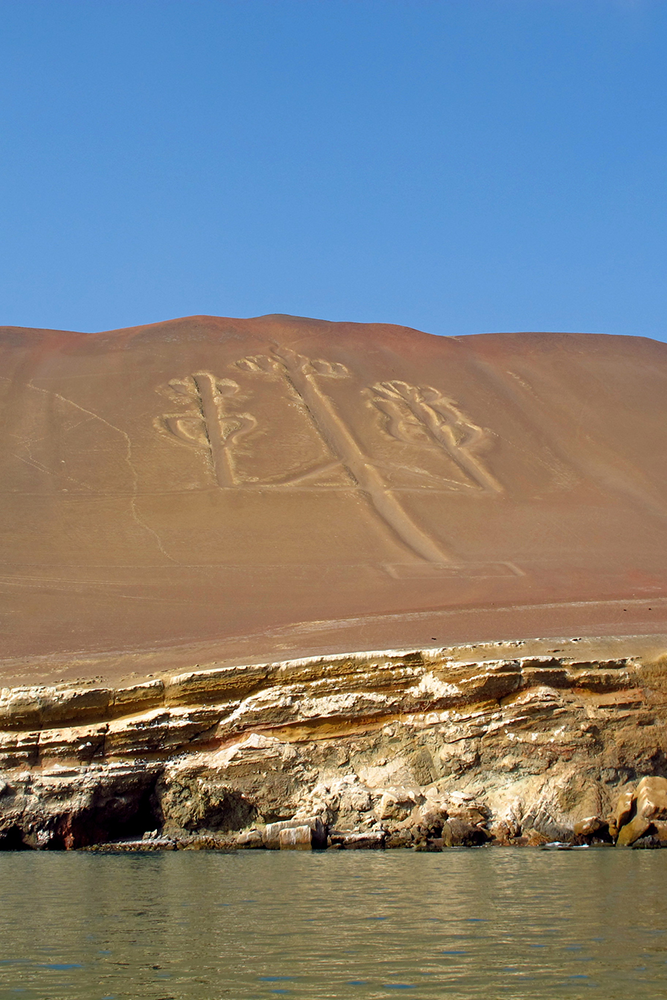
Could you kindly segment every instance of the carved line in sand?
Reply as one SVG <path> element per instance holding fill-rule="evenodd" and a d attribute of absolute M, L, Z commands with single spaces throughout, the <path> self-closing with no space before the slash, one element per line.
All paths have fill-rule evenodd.
<path fill-rule="evenodd" d="M 274 347 L 271 356 L 247 357 L 236 362 L 236 366 L 243 371 L 273 375 L 283 379 L 292 393 L 298 397 L 335 460 L 340 462 L 354 483 L 362 490 L 378 517 L 412 552 L 428 562 L 451 563 L 452 558 L 439 543 L 413 521 L 392 491 L 388 489 L 379 471 L 365 453 L 351 430 L 337 412 L 333 403 L 318 384 L 318 378 L 347 378 L 351 374 L 344 365 L 321 360 L 312 360 L 289 349 Z"/>
<path fill-rule="evenodd" d="M 231 379 L 220 379 L 208 372 L 199 372 L 182 379 L 173 379 L 168 384 L 169 394 L 178 399 L 181 395 L 194 404 L 192 409 L 184 413 L 163 415 L 154 421 L 157 429 L 174 437 L 182 443 L 208 452 L 218 484 L 222 487 L 232 487 L 238 485 L 233 459 L 233 449 L 241 439 L 252 431 L 258 422 L 250 413 L 227 412 L 227 406 L 231 398 L 239 393 L 239 385 Z"/>
<path fill-rule="evenodd" d="M 486 492 L 497 493 L 504 492 L 502 486 L 486 468 L 475 453 L 488 443 L 489 432 L 470 421 L 462 412 L 455 402 L 430 386 L 420 387 L 401 381 L 389 381 L 375 384 L 372 389 L 377 395 L 371 400 L 386 418 L 386 430 L 395 440 L 410 444 L 430 443 L 444 450 L 449 457 L 478 488 Z"/>
<path fill-rule="evenodd" d="M 344 364 L 306 357 L 277 345 L 270 355 L 249 356 L 234 362 L 239 371 L 276 377 L 284 382 L 289 393 L 297 398 L 331 455 L 332 460 L 265 485 L 295 487 L 336 468 L 343 468 L 352 484 L 362 491 L 376 515 L 395 536 L 422 560 L 439 565 L 452 564 L 452 556 L 406 512 L 396 494 L 384 481 L 377 463 L 370 458 L 319 383 L 319 379 L 339 379 L 351 376 Z M 421 387 L 398 381 L 375 383 L 373 402 L 386 419 L 386 430 L 395 440 L 412 445 L 425 444 L 442 449 L 477 489 L 494 493 L 502 492 L 502 488 L 474 453 L 488 438 L 488 433 L 467 419 L 455 403 L 431 387 Z M 250 414 L 231 411 L 228 404 L 241 400 L 238 384 L 230 379 L 221 379 L 208 372 L 199 372 L 185 378 L 172 380 L 168 387 L 172 398 L 186 397 L 196 407 L 185 413 L 164 415 L 156 420 L 156 427 L 187 445 L 207 451 L 219 485 L 223 487 L 242 486 L 235 473 L 233 451 L 241 439 L 256 427 L 258 421 Z M 417 442 L 415 430 L 422 436 Z"/>

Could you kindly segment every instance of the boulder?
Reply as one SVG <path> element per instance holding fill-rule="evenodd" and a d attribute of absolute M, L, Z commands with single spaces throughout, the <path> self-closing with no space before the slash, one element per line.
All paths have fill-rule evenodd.
<path fill-rule="evenodd" d="M 593 839 L 601 839 L 609 835 L 609 823 L 597 816 L 589 816 L 576 821 L 573 825 L 573 831 L 576 838 L 585 841 Z"/>
<path fill-rule="evenodd" d="M 635 793 L 634 788 L 627 788 L 619 797 L 610 819 L 610 830 L 618 831 L 629 822 L 634 810 L 634 799 Z"/>
<path fill-rule="evenodd" d="M 520 829 L 504 820 L 493 825 L 490 829 L 490 835 L 493 842 L 496 846 L 508 846 L 520 837 Z"/>
<path fill-rule="evenodd" d="M 313 831 L 309 825 L 285 828 L 279 831 L 279 846 L 280 850 L 310 850 L 312 846 Z"/>
<path fill-rule="evenodd" d="M 636 788 L 636 803 L 637 815 L 649 820 L 667 821 L 667 778 L 655 777 L 643 777 Z"/>
<path fill-rule="evenodd" d="M 384 846 L 391 849 L 400 848 L 408 848 L 413 846 L 415 842 L 413 831 L 410 826 L 403 826 L 398 828 L 388 831 L 385 839 Z"/>
<path fill-rule="evenodd" d="M 442 838 L 433 838 L 424 843 L 419 843 L 414 845 L 414 850 L 418 852 L 442 852 L 445 846 Z"/>
<path fill-rule="evenodd" d="M 401 788 L 394 788 L 384 792 L 377 809 L 377 815 L 380 820 L 395 820 L 400 821 L 406 819 L 412 811 L 416 802 L 416 797 L 413 791 Z"/>
<path fill-rule="evenodd" d="M 452 817 L 443 823 L 442 832 L 442 839 L 444 846 L 450 847 L 459 846 L 464 846 L 469 847 L 476 846 L 480 846 L 488 841 L 489 837 L 488 832 L 480 826 L 474 825 L 464 820 Z"/>
<path fill-rule="evenodd" d="M 655 838 L 660 846 L 667 846 L 667 822 L 660 820 L 653 820 L 652 826 L 655 833 Z"/>
<path fill-rule="evenodd" d="M 262 834 L 258 829 L 252 829 L 250 830 L 242 831 L 237 838 L 237 847 L 245 849 L 260 849 L 265 847 Z"/>
<path fill-rule="evenodd" d="M 289 820 L 267 824 L 263 833 L 263 840 L 265 848 L 277 850 L 282 847 L 280 836 L 283 830 L 307 827 L 312 835 L 308 846 L 317 847 L 326 847 L 327 841 L 327 833 L 326 828 L 319 817 L 300 817 Z"/>
<path fill-rule="evenodd" d="M 339 804 L 339 811 L 343 813 L 363 813 L 369 811 L 372 807 L 372 800 L 369 789 L 357 782 L 356 784 L 342 786 Z"/>
<path fill-rule="evenodd" d="M 533 828 L 526 831 L 525 835 L 518 839 L 517 841 L 521 846 L 538 847 L 542 847 L 549 843 L 549 838 L 543 833 Z"/>
<path fill-rule="evenodd" d="M 426 844 L 434 839 L 441 838 L 443 825 L 447 817 L 447 813 L 445 809 L 432 802 L 426 802 L 420 809 L 415 811 L 415 818 L 414 833 L 416 841 L 421 844 Z"/>
<path fill-rule="evenodd" d="M 628 823 L 627 823 L 620 829 L 616 843 L 616 847 L 629 847 L 642 837 L 649 829 L 651 822 L 642 816 L 637 815 Z"/>

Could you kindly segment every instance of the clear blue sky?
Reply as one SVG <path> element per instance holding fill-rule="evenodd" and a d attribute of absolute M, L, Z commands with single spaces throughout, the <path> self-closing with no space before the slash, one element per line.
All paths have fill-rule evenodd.
<path fill-rule="evenodd" d="M 667 2 L 616 0 L 175 0 L 0 0 L 0 324 L 94 331 L 201 313 L 242 316 L 279 312 L 342 320 L 394 322 L 448 335 L 504 330 L 556 330 L 639 334 L 667 340 Z"/>

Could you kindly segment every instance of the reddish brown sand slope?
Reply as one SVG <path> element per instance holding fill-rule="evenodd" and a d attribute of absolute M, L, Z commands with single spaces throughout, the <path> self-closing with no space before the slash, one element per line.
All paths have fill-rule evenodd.
<path fill-rule="evenodd" d="M 657 634 L 667 632 L 667 345 L 642 338 L 529 333 L 443 338 L 396 326 L 334 323 L 278 316 L 248 320 L 196 317 L 96 335 L 10 328 L 0 330 L 0 546 L 0 619 L 5 680 L 41 680 L 67 676 L 142 672 L 215 659 L 236 662 L 330 652 L 544 636 Z"/>

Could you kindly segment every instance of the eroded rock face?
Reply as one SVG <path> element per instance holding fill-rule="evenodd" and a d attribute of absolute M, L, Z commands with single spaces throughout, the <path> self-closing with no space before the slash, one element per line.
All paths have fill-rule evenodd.
<path fill-rule="evenodd" d="M 62 849 L 143 836 L 170 844 L 239 847 L 411 847 L 421 849 L 498 844 L 582 843 L 611 840 L 632 844 L 649 833 L 660 840 L 667 827 L 667 722 L 665 661 L 627 654 L 592 660 L 585 642 L 559 644 L 578 655 L 524 653 L 522 643 L 497 645 L 492 659 L 466 660 L 458 649 L 351 655 L 246 667 L 199 670 L 113 691 L 95 687 L 5 689 L 0 696 L 3 726 L 0 738 L 0 838 L 4 848 Z"/>

